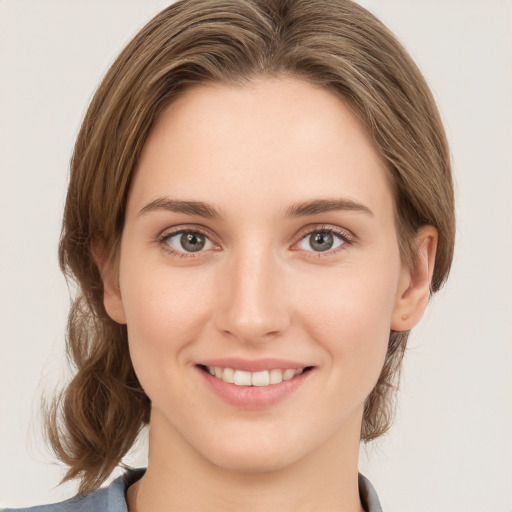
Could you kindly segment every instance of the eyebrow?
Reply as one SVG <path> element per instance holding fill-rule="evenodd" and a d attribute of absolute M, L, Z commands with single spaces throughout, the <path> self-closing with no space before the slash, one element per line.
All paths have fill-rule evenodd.
<path fill-rule="evenodd" d="M 364 213 L 373 216 L 373 212 L 366 206 L 350 199 L 340 198 L 334 198 L 332 199 L 321 199 L 313 200 L 302 203 L 298 203 L 287 208 L 285 215 L 287 217 L 300 217 L 334 211 L 355 211 Z"/>
<path fill-rule="evenodd" d="M 181 213 L 189 215 L 194 215 L 210 219 L 222 220 L 222 215 L 213 207 L 205 202 L 197 201 L 190 201 L 176 200 L 168 198 L 158 198 L 145 205 L 139 212 L 139 216 L 149 212 L 158 211 L 167 211 L 177 213 Z"/>
<path fill-rule="evenodd" d="M 350 199 L 340 198 L 335 198 L 331 199 L 318 199 L 300 203 L 293 204 L 285 210 L 285 218 L 296 217 L 301 217 L 334 211 L 355 211 L 364 213 L 373 216 L 373 212 L 366 206 Z M 176 213 L 181 213 L 189 215 L 194 215 L 210 219 L 221 220 L 224 218 L 219 211 L 207 203 L 200 201 L 192 201 L 176 200 L 168 198 L 158 198 L 145 205 L 139 212 L 139 216 L 149 212 L 160 211 L 168 211 Z"/>

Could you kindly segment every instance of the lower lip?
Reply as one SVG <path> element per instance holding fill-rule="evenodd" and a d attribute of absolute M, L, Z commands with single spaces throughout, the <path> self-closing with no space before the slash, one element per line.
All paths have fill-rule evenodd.
<path fill-rule="evenodd" d="M 267 408 L 284 399 L 295 391 L 302 385 L 312 372 L 311 369 L 286 381 L 276 384 L 265 386 L 240 386 L 223 381 L 223 380 L 213 376 L 198 367 L 198 370 L 205 380 L 208 386 L 217 396 L 230 405 L 242 409 L 255 410 Z"/>

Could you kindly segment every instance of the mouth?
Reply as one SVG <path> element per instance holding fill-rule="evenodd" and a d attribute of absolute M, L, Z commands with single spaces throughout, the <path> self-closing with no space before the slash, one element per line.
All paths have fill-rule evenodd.
<path fill-rule="evenodd" d="M 199 363 L 198 367 L 206 373 L 222 381 L 236 386 L 247 387 L 271 387 L 293 379 L 296 377 L 312 370 L 313 366 L 309 366 L 298 368 L 289 368 L 281 369 L 279 368 L 265 369 L 253 372 L 229 367 L 210 366 Z"/>

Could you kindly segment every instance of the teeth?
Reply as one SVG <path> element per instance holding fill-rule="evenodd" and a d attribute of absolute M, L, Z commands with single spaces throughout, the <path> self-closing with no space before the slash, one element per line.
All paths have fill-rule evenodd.
<path fill-rule="evenodd" d="M 211 367 L 207 366 L 206 369 L 212 375 L 226 382 L 241 386 L 258 386 L 260 387 L 277 384 L 289 380 L 303 372 L 304 368 L 296 369 L 287 369 L 283 370 L 279 369 L 266 370 L 255 372 L 251 372 L 229 368 Z"/>
<path fill-rule="evenodd" d="M 226 382 L 230 383 L 234 383 L 234 376 L 235 372 L 233 369 L 229 368 L 225 368 L 223 374 L 222 379 Z"/>
<path fill-rule="evenodd" d="M 261 371 L 252 373 L 252 375 L 251 382 L 253 386 L 268 386 L 270 382 L 269 373 L 267 370 L 263 370 L 265 371 Z"/>
<path fill-rule="evenodd" d="M 285 381 L 289 380 L 293 378 L 295 374 L 295 370 L 293 369 L 286 369 L 283 374 L 283 380 Z"/>
<path fill-rule="evenodd" d="M 270 384 L 278 384 L 282 382 L 283 378 L 282 371 L 278 369 L 274 369 L 269 372 L 269 378 Z"/>
<path fill-rule="evenodd" d="M 241 386 L 250 386 L 252 383 L 251 372 L 243 371 L 239 370 L 235 370 L 234 375 L 234 384 Z"/>

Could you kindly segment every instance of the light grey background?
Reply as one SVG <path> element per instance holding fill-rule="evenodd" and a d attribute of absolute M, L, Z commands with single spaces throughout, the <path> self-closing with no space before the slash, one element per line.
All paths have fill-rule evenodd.
<path fill-rule="evenodd" d="M 458 233 L 454 268 L 447 288 L 433 301 L 424 320 L 414 332 L 405 362 L 397 420 L 391 432 L 382 440 L 362 450 L 361 469 L 375 484 L 386 511 L 495 512 L 512 510 L 512 376 L 512 149 L 512 1 L 503 0 L 360 0 L 398 35 L 423 70 L 438 100 L 451 143 L 457 187 Z M 64 330 L 69 301 L 66 285 L 58 269 L 56 253 L 70 155 L 81 118 L 97 84 L 115 56 L 141 26 L 169 2 L 159 0 L 0 0 L 0 505 L 28 505 L 60 500 L 74 494 L 74 484 L 56 487 L 64 469 L 54 464 L 39 435 L 38 398 L 42 391 L 52 389 L 66 374 L 63 356 Z M 144 464 L 143 447 L 131 454 L 130 463 Z"/>

